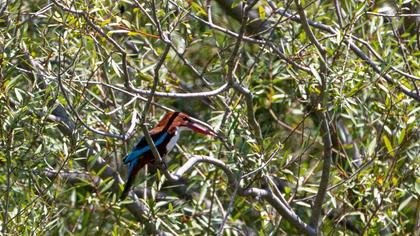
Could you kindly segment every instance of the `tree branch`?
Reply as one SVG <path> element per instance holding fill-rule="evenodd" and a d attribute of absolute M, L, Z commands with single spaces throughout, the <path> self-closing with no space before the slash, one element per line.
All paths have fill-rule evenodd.
<path fill-rule="evenodd" d="M 321 180 L 319 184 L 318 191 L 316 198 L 313 205 L 312 214 L 312 223 L 315 227 L 317 232 L 319 232 L 319 229 L 322 223 L 320 219 L 322 211 L 322 207 L 327 191 L 329 180 L 330 172 L 332 157 L 332 150 L 333 146 L 332 143 L 330 130 L 329 125 L 330 122 L 326 113 L 324 111 L 321 115 L 322 119 L 322 134 L 324 146 L 324 151 L 323 166 Z"/>
<path fill-rule="evenodd" d="M 241 195 L 246 196 L 251 196 L 258 199 L 261 198 L 265 200 L 277 210 L 281 216 L 282 216 L 289 222 L 298 230 L 306 235 L 317 235 L 315 229 L 303 222 L 296 213 L 282 203 L 270 190 L 255 188 L 250 188 L 241 193 Z"/>

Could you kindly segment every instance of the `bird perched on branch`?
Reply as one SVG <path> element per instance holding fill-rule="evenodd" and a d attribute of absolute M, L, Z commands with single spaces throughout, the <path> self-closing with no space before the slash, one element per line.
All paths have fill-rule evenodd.
<path fill-rule="evenodd" d="M 187 128 L 199 133 L 211 136 L 217 136 L 214 132 L 199 124 L 193 121 L 190 116 L 180 112 L 168 112 L 156 126 L 149 133 L 161 157 L 162 157 L 172 150 L 179 138 L 181 131 Z M 150 147 L 146 141 L 145 137 L 141 137 L 132 150 L 123 160 L 124 164 L 128 164 L 128 178 L 121 196 L 121 200 L 125 199 L 129 192 L 139 170 L 149 163 L 152 163 L 155 159 Z"/>

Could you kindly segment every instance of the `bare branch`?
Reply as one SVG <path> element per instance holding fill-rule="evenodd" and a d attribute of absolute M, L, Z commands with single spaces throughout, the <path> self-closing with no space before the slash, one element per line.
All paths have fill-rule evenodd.
<path fill-rule="evenodd" d="M 318 41 L 312 31 L 308 23 L 308 21 L 305 15 L 304 9 L 303 8 L 299 2 L 299 0 L 295 0 L 295 1 L 302 25 L 307 35 L 308 37 L 309 35 L 309 40 L 314 44 L 320 53 L 322 57 L 322 58 L 325 62 L 325 58 L 326 52 L 324 48 Z"/>
<path fill-rule="evenodd" d="M 336 12 L 337 17 L 339 26 L 342 27 L 343 27 L 343 20 L 341 8 L 340 1 L 338 0 L 334 0 L 334 5 Z"/>
<path fill-rule="evenodd" d="M 225 224 L 232 210 L 234 201 L 237 195 L 239 189 L 239 185 L 236 185 L 235 189 L 233 193 L 229 202 L 228 208 L 226 212 L 221 225 L 217 234 L 217 236 L 223 235 L 224 229 Z"/>
<path fill-rule="evenodd" d="M 265 200 L 271 204 L 279 213 L 281 215 L 289 222 L 301 232 L 307 235 L 317 235 L 315 229 L 310 226 L 304 223 L 290 208 L 285 206 L 270 190 L 261 189 L 257 188 L 251 188 L 240 193 L 245 196 L 252 196 L 257 199 L 261 198 Z"/>
<path fill-rule="evenodd" d="M 323 166 L 321 180 L 319 184 L 318 191 L 315 201 L 313 205 L 312 214 L 312 222 L 318 232 L 321 225 L 320 217 L 322 212 L 322 207 L 327 191 L 329 180 L 331 166 L 332 156 L 332 150 L 333 146 L 332 143 L 330 130 L 329 126 L 330 122 L 326 113 L 322 113 L 322 135 L 324 146 L 324 151 Z"/>
<path fill-rule="evenodd" d="M 238 181 L 237 181 L 236 177 L 230 169 L 220 160 L 210 157 L 194 155 L 189 158 L 189 159 L 185 164 L 176 171 L 175 176 L 178 176 L 178 178 L 182 177 L 185 173 L 191 170 L 194 166 L 195 165 L 202 162 L 212 164 L 221 169 L 227 176 L 228 180 L 232 187 L 238 185 Z"/>
<path fill-rule="evenodd" d="M 159 97 L 178 98 L 191 98 L 208 97 L 215 96 L 221 94 L 221 93 L 226 91 L 229 87 L 228 83 L 226 83 L 214 90 L 210 91 L 203 92 L 183 93 L 160 92 L 155 92 L 154 95 Z M 152 93 L 149 91 L 135 88 L 131 86 L 129 88 L 131 91 L 141 95 L 149 95 Z"/>

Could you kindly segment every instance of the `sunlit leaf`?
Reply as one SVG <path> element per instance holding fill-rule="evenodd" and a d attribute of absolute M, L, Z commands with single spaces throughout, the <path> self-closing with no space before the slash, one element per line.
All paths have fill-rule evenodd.
<path fill-rule="evenodd" d="M 392 145 L 390 141 L 386 135 L 383 135 L 383 140 L 386 147 L 389 153 L 393 156 L 395 156 L 395 155 Z"/>

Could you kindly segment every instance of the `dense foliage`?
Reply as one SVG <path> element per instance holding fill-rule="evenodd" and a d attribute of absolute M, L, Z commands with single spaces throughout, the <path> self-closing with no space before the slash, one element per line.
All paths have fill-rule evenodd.
<path fill-rule="evenodd" d="M 254 1 L 167 0 L 161 1 L 37 0 L 0 2 L 0 227 L 3 235 L 110 234 L 119 235 L 153 233 L 175 235 L 218 234 L 222 235 L 337 234 L 417 234 L 420 226 L 420 147 L 419 114 L 420 56 L 419 23 L 403 13 L 415 13 L 418 1 L 375 2 L 369 1 Z M 175 150 L 165 157 L 167 170 L 160 164 L 150 165 L 137 177 L 135 195 L 123 201 L 119 200 L 126 173 L 122 160 L 142 133 L 141 123 L 150 130 L 168 109 L 182 111 L 209 124 L 221 137 L 214 139 L 185 131 Z M 170 180 L 168 173 L 182 178 Z"/>

